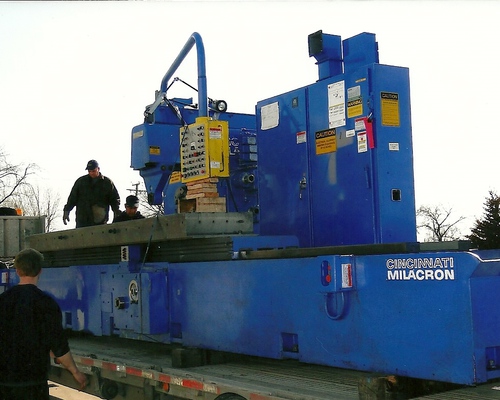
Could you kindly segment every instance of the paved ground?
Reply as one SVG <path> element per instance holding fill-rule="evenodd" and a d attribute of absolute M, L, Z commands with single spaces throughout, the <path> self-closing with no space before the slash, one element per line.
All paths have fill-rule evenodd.
<path fill-rule="evenodd" d="M 81 392 L 49 381 L 49 392 L 52 400 L 92 400 L 99 399 L 98 397 L 90 395 L 86 393 Z"/>

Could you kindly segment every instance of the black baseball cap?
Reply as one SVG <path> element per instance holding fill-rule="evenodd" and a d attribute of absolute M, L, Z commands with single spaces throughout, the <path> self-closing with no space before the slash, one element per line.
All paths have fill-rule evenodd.
<path fill-rule="evenodd" d="M 86 167 L 86 170 L 93 170 L 99 167 L 99 165 L 97 161 L 95 160 L 89 160 Z"/>
<path fill-rule="evenodd" d="M 133 195 L 129 195 L 126 199 L 125 206 L 136 208 L 139 206 L 139 200 L 137 196 Z"/>

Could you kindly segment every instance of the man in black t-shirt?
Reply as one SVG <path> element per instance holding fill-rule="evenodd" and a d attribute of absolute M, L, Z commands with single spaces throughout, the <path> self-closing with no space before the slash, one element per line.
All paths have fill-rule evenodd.
<path fill-rule="evenodd" d="M 86 384 L 86 376 L 78 370 L 71 354 L 62 326 L 62 315 L 59 306 L 52 298 L 37 287 L 44 255 L 33 249 L 25 249 L 18 253 L 14 261 L 14 266 L 20 279 L 20 283 L 0 295 L 0 400 L 49 400 L 49 391 L 47 383 L 51 352 L 66 369 L 71 373 L 82 390 Z"/>

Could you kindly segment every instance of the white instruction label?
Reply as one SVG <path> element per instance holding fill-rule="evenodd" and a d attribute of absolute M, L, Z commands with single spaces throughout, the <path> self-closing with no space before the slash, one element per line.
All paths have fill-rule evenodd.
<path fill-rule="evenodd" d="M 352 288 L 353 284 L 352 275 L 352 264 L 342 264 L 342 288 Z"/>
<path fill-rule="evenodd" d="M 279 102 L 275 102 L 261 107 L 261 129 L 266 130 L 274 128 L 279 125 Z"/>
<path fill-rule="evenodd" d="M 346 125 L 345 102 L 345 85 L 344 81 L 341 81 L 328 85 L 328 96 L 329 128 L 334 128 Z"/>

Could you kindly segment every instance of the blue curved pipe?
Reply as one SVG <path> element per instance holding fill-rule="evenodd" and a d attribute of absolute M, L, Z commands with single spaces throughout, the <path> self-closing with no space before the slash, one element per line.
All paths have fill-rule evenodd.
<path fill-rule="evenodd" d="M 196 44 L 197 54 L 198 80 L 198 93 L 199 115 L 201 117 L 208 117 L 208 103 L 207 86 L 205 60 L 205 52 L 202 39 L 199 33 L 194 32 L 190 37 L 169 69 L 164 76 L 161 83 L 160 92 L 166 93 L 168 82 L 189 52 L 195 43 Z"/>

